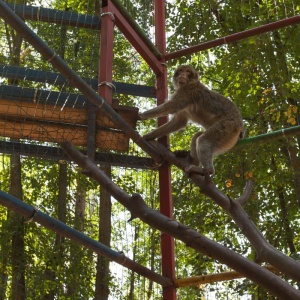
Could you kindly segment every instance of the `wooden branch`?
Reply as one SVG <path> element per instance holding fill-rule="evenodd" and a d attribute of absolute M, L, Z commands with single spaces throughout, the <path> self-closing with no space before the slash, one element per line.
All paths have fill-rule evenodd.
<path fill-rule="evenodd" d="M 245 236 L 249 241 L 256 251 L 256 261 L 262 262 L 265 261 L 272 265 L 292 279 L 300 282 L 300 263 L 285 255 L 268 243 L 262 234 L 255 225 L 244 210 L 241 204 L 245 203 L 251 194 L 252 184 L 248 183 L 244 191 L 244 194 L 236 200 L 231 200 L 228 196 L 221 192 L 211 180 L 208 180 L 197 174 L 193 173 L 190 177 L 199 188 L 202 193 L 208 196 L 216 203 L 224 209 L 232 218 Z M 151 141 L 152 146 L 161 154 L 166 161 L 175 165 L 184 171 L 189 165 L 188 160 L 179 158 L 177 157 L 161 144 L 155 141 Z"/>
<path fill-rule="evenodd" d="M 176 279 L 174 283 L 175 283 L 176 288 L 177 287 L 198 286 L 204 284 L 211 284 L 217 282 L 231 280 L 237 279 L 246 277 L 235 271 L 226 271 L 228 272 L 224 272 L 213 274 L 204 275 L 196 276 L 188 278 L 184 278 Z M 278 273 L 279 272 L 277 269 L 270 265 L 267 265 L 262 267 L 274 273 Z"/>
<path fill-rule="evenodd" d="M 267 290 L 271 294 L 285 300 L 290 299 L 300 299 L 300 292 L 278 277 L 262 267 L 227 248 L 205 237 L 194 230 L 155 211 L 148 207 L 139 194 L 130 196 L 116 185 L 92 161 L 77 150 L 75 146 L 70 143 L 63 143 L 62 146 L 68 156 L 80 166 L 88 176 L 94 179 L 116 199 L 130 211 L 133 217 L 139 217 L 143 222 L 184 242 L 190 247 L 207 255 L 223 263 L 251 280 Z M 204 181 L 203 178 L 199 181 Z"/>

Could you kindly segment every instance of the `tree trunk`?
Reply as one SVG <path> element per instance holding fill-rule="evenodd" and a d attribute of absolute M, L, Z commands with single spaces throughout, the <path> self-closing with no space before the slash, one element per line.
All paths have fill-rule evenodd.
<path fill-rule="evenodd" d="M 82 247 L 71 243 L 70 254 L 71 262 L 70 264 L 68 280 L 67 296 L 74 300 L 77 296 L 77 292 L 80 287 L 80 276 L 81 258 Z M 77 184 L 77 189 L 76 196 L 75 209 L 74 228 L 80 231 L 84 230 L 85 213 L 86 201 L 86 188 L 84 180 L 86 178 L 78 171 Z"/>
<path fill-rule="evenodd" d="M 135 299 L 134 294 L 134 288 L 135 288 L 134 284 L 135 280 L 134 275 L 135 275 L 133 271 L 131 272 L 130 281 L 130 289 L 129 291 L 128 300 L 133 300 Z M 139 225 L 135 226 L 134 244 L 133 251 L 133 261 L 137 261 L 136 260 L 137 243 L 136 242 L 139 236 Z"/>
<path fill-rule="evenodd" d="M 55 290 L 57 289 L 55 283 L 57 276 L 56 272 L 58 267 L 61 263 L 63 255 L 64 247 L 64 242 L 65 238 L 57 233 L 56 236 L 54 248 L 54 253 L 52 259 L 48 262 L 48 266 L 45 272 L 45 279 L 50 281 L 54 284 L 51 284 L 52 287 L 49 292 L 44 295 L 44 300 L 54 300 L 55 296 Z M 59 164 L 59 171 L 58 186 L 59 190 L 57 207 L 58 211 L 58 220 L 62 221 L 62 222 L 66 223 L 66 208 L 67 186 L 67 163 L 63 162 Z"/>
<path fill-rule="evenodd" d="M 99 220 L 99 242 L 104 244 L 110 248 L 111 234 L 111 196 L 106 190 L 101 187 L 100 190 L 100 197 Z M 109 264 L 109 260 L 102 256 L 98 255 L 96 271 L 96 281 L 95 300 L 107 300 L 109 296 L 109 283 L 110 279 Z M 106 165 L 103 169 L 107 176 L 111 179 L 111 167 Z"/>
<path fill-rule="evenodd" d="M 150 237 L 151 243 L 151 247 L 150 252 L 151 250 L 150 265 L 150 269 L 153 270 L 154 270 L 155 256 L 155 247 L 156 243 L 155 236 L 155 230 L 152 230 L 151 228 L 151 239 Z M 147 292 L 147 299 L 150 300 L 152 299 L 153 287 L 153 281 L 149 281 L 149 284 Z"/>
<path fill-rule="evenodd" d="M 10 215 L 11 226 L 12 244 L 11 260 L 12 270 L 12 300 L 21 300 L 25 299 L 25 265 L 24 242 L 24 222 L 23 218 L 16 214 L 12 212 L 8 215 Z M 10 189 L 10 194 L 20 199 L 23 199 L 21 181 L 21 165 L 20 156 L 12 153 L 10 160 L 11 169 L 10 182 L 11 182 Z"/>
<path fill-rule="evenodd" d="M 23 218 L 16 214 L 9 211 L 8 215 L 9 225 L 11 233 L 12 249 L 11 254 L 12 276 L 12 291 L 11 300 L 18 300 L 25 299 L 25 270 L 24 237 L 24 222 Z M 20 155 L 12 154 L 10 158 L 10 194 L 22 200 L 23 199 L 21 177 L 21 166 Z M 16 66 L 20 66 L 20 60 L 23 37 L 13 29 L 5 23 L 6 38 L 9 46 L 10 59 L 9 64 Z M 17 84 L 17 81 L 8 79 L 8 83 L 12 85 Z M 23 4 L 27 4 L 25 0 Z M 4 276 L 2 280 L 5 280 Z"/>
<path fill-rule="evenodd" d="M 299 208 L 300 206 L 300 165 L 298 155 L 298 150 L 295 146 L 289 145 L 287 149 L 289 154 L 292 170 L 293 168 L 295 191 L 295 197 L 298 203 Z"/>
<path fill-rule="evenodd" d="M 6 293 L 8 278 L 8 274 L 7 266 L 8 268 L 9 249 L 10 245 L 9 240 L 10 242 L 9 219 L 9 213 L 7 213 L 7 220 L 3 220 L 2 222 L 1 233 L 1 256 L 0 273 L 1 275 L 0 280 L 0 300 L 5 300 L 6 298 Z"/>

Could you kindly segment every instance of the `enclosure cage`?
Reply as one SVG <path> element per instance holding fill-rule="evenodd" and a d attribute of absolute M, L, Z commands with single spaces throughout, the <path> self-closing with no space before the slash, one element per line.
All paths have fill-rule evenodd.
<path fill-rule="evenodd" d="M 1 266 L 0 299 L 225 299 L 263 299 L 267 294 L 282 299 L 299 299 L 300 266 L 298 260 L 299 236 L 300 172 L 298 135 L 299 131 L 300 5 L 295 1 L 178 1 L 146 0 L 129 2 L 124 0 L 90 1 L 0 1 L 0 123 L 1 181 L 0 186 L 1 250 Z M 246 135 L 223 160 L 215 161 L 219 174 L 209 178 L 192 173 L 188 178 L 183 171 L 190 165 L 187 160 L 174 155 L 173 150 L 187 148 L 185 133 L 177 133 L 182 138 L 164 137 L 155 142 L 143 139 L 144 133 L 167 122 L 167 117 L 158 118 L 157 125 L 152 121 L 141 122 L 139 112 L 163 103 L 168 97 L 168 79 L 179 64 L 191 65 L 199 70 L 200 78 L 209 86 L 234 99 L 244 118 Z M 277 214 L 279 227 L 271 227 L 276 238 L 263 226 Z M 223 237 L 209 227 L 209 221 L 222 227 Z M 189 202 L 191 195 L 202 197 L 200 203 Z M 230 295 L 232 287 L 243 292 L 243 298 L 238 293 Z M 270 199 L 278 199 L 278 208 L 273 208 Z M 190 125 L 188 135 L 198 129 Z M 262 165 L 254 166 L 259 156 Z"/>

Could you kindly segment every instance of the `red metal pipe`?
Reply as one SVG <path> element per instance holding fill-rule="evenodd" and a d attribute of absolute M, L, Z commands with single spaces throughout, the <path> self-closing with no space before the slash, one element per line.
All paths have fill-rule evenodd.
<path fill-rule="evenodd" d="M 173 207 L 171 183 L 171 178 L 170 165 L 164 164 L 159 170 L 159 186 L 160 208 L 160 212 L 171 219 L 173 216 Z M 162 268 L 162 272 L 163 276 L 175 280 L 175 261 L 174 238 L 167 234 L 162 233 L 161 238 Z M 166 51 L 165 15 L 165 1 L 161 0 L 154 0 L 155 8 L 155 39 L 158 50 L 164 55 Z M 167 74 L 166 67 L 163 67 L 163 73 L 157 76 L 157 88 L 156 92 L 157 96 L 157 104 L 159 105 L 166 101 L 168 94 Z M 176 290 L 173 286 L 169 287 L 163 288 L 163 300 L 176 300 Z M 160 126 L 168 121 L 167 117 L 158 118 L 158 126 Z M 165 145 L 169 144 L 169 140 L 167 137 L 158 140 Z M 163 66 L 165 62 L 162 58 L 161 62 Z"/>
<path fill-rule="evenodd" d="M 147 44 L 144 41 L 129 23 L 127 20 L 113 3 L 110 3 L 113 12 L 116 19 L 115 18 L 115 23 L 116 25 L 124 35 L 131 44 L 139 53 L 144 59 L 152 69 L 156 75 L 162 74 L 163 70 L 163 68 L 160 63 L 158 59 L 149 48 Z"/>
<path fill-rule="evenodd" d="M 166 61 L 187 55 L 189 55 L 201 51 L 225 44 L 235 42 L 246 38 L 264 33 L 270 31 L 278 29 L 295 24 L 300 23 L 300 16 L 298 15 L 293 17 L 263 25 L 255 28 L 240 32 L 230 35 L 211 41 L 210 41 L 197 45 L 184 49 L 167 54 L 166 53 L 165 59 Z"/>

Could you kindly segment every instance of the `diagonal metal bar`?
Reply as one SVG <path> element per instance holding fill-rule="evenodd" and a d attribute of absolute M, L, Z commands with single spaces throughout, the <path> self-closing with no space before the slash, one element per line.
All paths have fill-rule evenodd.
<path fill-rule="evenodd" d="M 106 103 L 105 99 L 100 97 L 90 86 L 69 67 L 65 61 L 61 58 L 41 39 L 26 25 L 24 21 L 17 16 L 7 5 L 3 0 L 0 0 L 0 16 L 21 35 L 50 63 L 64 76 L 68 79 L 71 84 L 79 90 L 82 94 L 86 96 L 90 103 L 94 105 L 99 109 L 116 124 L 116 126 L 120 129 L 138 145 L 158 163 L 162 163 L 162 158 L 154 148 L 145 140 L 122 118 Z"/>
<path fill-rule="evenodd" d="M 131 17 L 121 5 L 118 1 L 114 0 L 110 5 L 113 11 L 115 18 L 116 25 L 124 35 L 131 44 L 139 53 L 153 70 L 156 75 L 159 75 L 163 73 L 163 68 L 164 68 L 159 60 L 156 56 L 160 57 L 161 55 L 155 47 L 154 44 L 151 48 L 150 44 L 151 42 L 146 43 L 146 35 L 141 33 L 141 30 L 137 32 L 138 26 L 133 27 L 133 21 Z M 117 3 L 117 6 L 113 5 Z M 131 19 L 131 23 L 129 22 Z"/>
<path fill-rule="evenodd" d="M 143 42 L 148 49 L 154 54 L 157 59 L 162 59 L 163 55 L 156 46 L 152 42 L 141 28 L 128 12 L 121 2 L 118 0 L 111 0 L 111 1 L 118 11 L 126 20 L 126 21 L 130 26 L 136 33 Z"/>
<path fill-rule="evenodd" d="M 106 257 L 110 260 L 115 262 L 147 278 L 156 282 L 164 287 L 172 286 L 171 280 L 158 274 L 128 258 L 123 253 L 115 251 L 103 244 L 68 226 L 64 223 L 47 215 L 22 201 L 0 190 L 0 204 L 21 215 L 28 221 L 34 221 L 51 230 L 71 240 L 76 243 L 84 246 L 88 249 L 98 254 Z"/>

